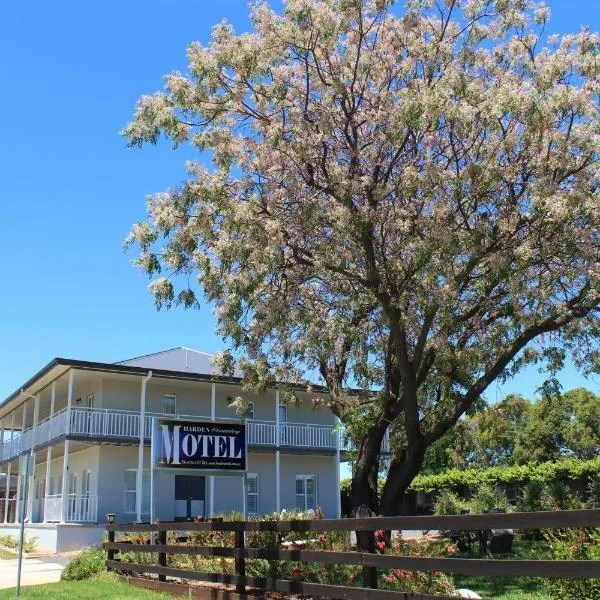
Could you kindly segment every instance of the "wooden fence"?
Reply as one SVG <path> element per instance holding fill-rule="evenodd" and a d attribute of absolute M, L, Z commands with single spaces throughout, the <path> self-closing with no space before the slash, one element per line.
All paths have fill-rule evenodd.
<path fill-rule="evenodd" d="M 234 585 L 237 593 L 244 593 L 247 586 L 262 590 L 352 600 L 400 600 L 410 598 L 424 600 L 450 598 L 445 596 L 377 589 L 377 569 L 396 569 L 456 574 L 494 576 L 524 576 L 554 578 L 600 578 L 600 560 L 513 560 L 400 556 L 375 553 L 374 530 L 437 530 L 474 531 L 495 529 L 600 528 L 600 509 L 546 512 L 483 514 L 452 516 L 411 516 L 329 520 L 255 521 L 162 522 L 155 524 L 116 524 L 108 526 L 107 567 L 123 573 L 157 575 L 160 582 L 165 582 L 167 577 Z M 245 559 L 259 559 L 362 566 L 362 588 L 246 575 Z M 275 532 L 282 535 L 292 532 L 323 532 L 328 531 L 356 532 L 357 551 L 331 551 L 319 550 L 245 547 L 245 532 Z M 235 574 L 200 572 L 168 567 L 167 558 L 171 553 L 235 559 Z M 235 547 L 222 547 L 167 544 L 167 534 L 170 530 L 184 536 L 186 532 L 235 532 Z M 153 545 L 116 541 L 116 532 L 155 532 L 158 542 Z M 144 564 L 125 562 L 115 559 L 119 551 L 157 553 L 159 564 Z"/>

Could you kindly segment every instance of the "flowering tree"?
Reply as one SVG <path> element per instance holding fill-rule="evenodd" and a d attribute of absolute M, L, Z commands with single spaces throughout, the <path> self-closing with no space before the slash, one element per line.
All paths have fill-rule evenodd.
<path fill-rule="evenodd" d="M 232 368 L 231 356 L 247 356 L 238 365 L 252 385 L 302 380 L 306 372 L 318 372 L 329 389 L 331 409 L 345 422 L 358 445 L 352 487 L 353 505 L 367 504 L 385 514 L 396 514 L 404 491 L 419 470 L 426 448 L 452 427 L 493 381 L 536 361 L 556 368 L 570 349 L 581 366 L 595 356 L 598 329 L 599 283 L 599 36 L 588 32 L 542 40 L 548 10 L 525 0 L 413 0 L 400 10 L 388 0 L 288 0 L 281 16 L 262 3 L 252 9 L 253 32 L 237 35 L 226 22 L 215 27 L 210 45 L 188 47 L 189 73 L 166 76 L 166 91 L 140 98 L 134 119 L 123 132 L 133 147 L 167 136 L 175 146 L 190 142 L 212 166 L 189 164 L 189 178 L 178 187 L 148 200 L 148 221 L 134 226 L 129 239 L 141 247 L 138 264 L 153 280 L 149 287 L 160 307 L 174 302 L 195 307 L 199 288 L 216 307 L 220 332 L 233 343 L 222 365 Z M 390 430 L 392 451 L 379 507 L 376 488 L 381 441 Z"/>

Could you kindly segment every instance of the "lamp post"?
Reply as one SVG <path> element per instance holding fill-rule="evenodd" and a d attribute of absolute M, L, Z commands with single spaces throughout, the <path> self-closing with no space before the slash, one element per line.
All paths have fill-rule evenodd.
<path fill-rule="evenodd" d="M 111 525 L 114 523 L 115 514 L 113 513 L 108 513 L 105 515 L 108 524 Z"/>

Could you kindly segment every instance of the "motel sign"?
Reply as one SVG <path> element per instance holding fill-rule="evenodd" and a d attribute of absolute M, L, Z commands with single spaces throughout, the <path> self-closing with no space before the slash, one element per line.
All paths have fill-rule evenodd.
<path fill-rule="evenodd" d="M 153 436 L 154 463 L 157 469 L 162 470 L 181 469 L 211 471 L 246 471 L 246 452 L 245 425 L 240 423 L 205 422 L 168 419 L 156 419 Z"/>

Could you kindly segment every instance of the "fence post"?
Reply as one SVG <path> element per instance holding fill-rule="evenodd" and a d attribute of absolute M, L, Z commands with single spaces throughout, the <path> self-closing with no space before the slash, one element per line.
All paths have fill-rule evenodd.
<path fill-rule="evenodd" d="M 356 532 L 358 549 L 362 552 L 371 553 L 375 553 L 375 542 L 374 531 L 368 530 L 360 530 Z M 377 589 L 377 567 L 363 566 L 363 587 Z M 354 517 L 365 521 L 372 516 L 372 512 L 369 507 L 364 505 L 357 508 Z"/>
<path fill-rule="evenodd" d="M 235 548 L 241 550 L 240 555 L 235 558 L 235 574 L 240 577 L 245 577 L 245 559 L 243 553 L 245 545 L 244 534 L 244 530 L 235 530 Z M 245 593 L 245 581 L 238 581 L 236 584 L 236 592 L 241 594 Z"/>
<path fill-rule="evenodd" d="M 165 546 L 167 542 L 167 531 L 162 529 L 158 531 L 158 545 Z M 167 553 L 163 551 L 158 553 L 158 562 L 159 566 L 163 567 L 167 567 Z M 158 579 L 161 583 L 166 581 L 166 575 L 162 574 L 158 574 Z"/>
<path fill-rule="evenodd" d="M 115 530 L 113 529 L 109 529 L 108 532 L 108 542 L 111 543 L 115 542 Z M 115 550 L 111 548 L 108 548 L 107 553 L 107 559 L 110 560 L 114 560 Z"/>

